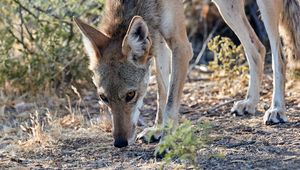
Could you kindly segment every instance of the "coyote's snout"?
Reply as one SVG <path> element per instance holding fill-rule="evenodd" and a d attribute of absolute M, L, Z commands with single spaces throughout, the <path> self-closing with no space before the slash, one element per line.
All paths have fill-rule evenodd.
<path fill-rule="evenodd" d="M 140 111 L 147 88 L 150 75 L 150 64 L 154 55 L 156 62 L 159 95 L 158 110 L 156 118 L 156 124 L 164 123 L 171 119 L 177 122 L 177 116 L 183 85 L 187 70 L 189 60 L 192 55 L 191 48 L 186 35 L 183 12 L 182 5 L 180 0 L 156 0 L 144 1 L 134 0 L 130 1 L 118 0 L 107 0 L 106 7 L 99 30 L 96 29 L 84 23 L 78 19 L 74 19 L 80 29 L 83 36 L 83 41 L 87 52 L 90 58 L 90 68 L 94 74 L 93 79 L 94 83 L 97 88 L 98 95 L 102 102 L 107 105 L 112 115 L 113 127 L 114 146 L 119 147 L 124 147 L 134 142 L 136 137 L 136 127 Z M 168 48 L 167 44 L 172 52 L 172 64 L 170 61 L 171 57 Z M 172 68 L 170 73 L 170 63 Z"/>

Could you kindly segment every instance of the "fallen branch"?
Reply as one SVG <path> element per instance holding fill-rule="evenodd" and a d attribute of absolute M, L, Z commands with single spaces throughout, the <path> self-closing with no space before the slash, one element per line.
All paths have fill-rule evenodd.
<path fill-rule="evenodd" d="M 238 100 L 240 99 L 233 99 L 228 101 L 215 106 L 209 109 L 207 112 L 209 114 L 213 112 L 219 108 L 227 105 L 233 103 Z"/>
<path fill-rule="evenodd" d="M 194 63 L 190 65 L 188 73 L 189 72 L 199 63 L 199 62 L 203 56 L 206 49 L 207 45 L 212 38 L 213 36 L 220 24 L 220 21 L 218 21 L 210 33 L 207 38 L 204 42 L 202 46 L 201 50 L 196 58 Z"/>

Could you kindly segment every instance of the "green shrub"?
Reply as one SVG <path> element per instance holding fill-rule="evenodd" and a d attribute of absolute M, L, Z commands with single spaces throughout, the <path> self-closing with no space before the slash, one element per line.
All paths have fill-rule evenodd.
<path fill-rule="evenodd" d="M 300 70 L 296 69 L 292 69 L 288 71 L 288 73 L 289 77 L 296 80 L 300 80 Z"/>
<path fill-rule="evenodd" d="M 1 0 L 0 6 L 0 88 L 6 84 L 18 91 L 22 92 L 27 91 L 35 92 L 47 88 L 56 88 L 78 80 L 85 80 L 85 77 L 89 77 L 87 66 L 87 58 L 83 52 L 83 47 L 80 40 L 80 36 L 72 21 L 73 17 L 89 18 L 89 20 L 95 24 L 99 21 L 99 17 L 103 7 L 103 0 L 92 0 L 88 1 L 84 0 L 51 0 L 47 1 L 43 0 Z"/>
<path fill-rule="evenodd" d="M 212 77 L 211 78 L 219 82 L 218 84 L 222 86 L 222 88 L 217 88 L 226 93 L 226 90 L 230 90 L 236 92 L 242 89 L 247 83 L 247 77 L 249 69 L 242 45 L 236 46 L 229 38 L 217 36 L 209 42 L 208 47 L 214 54 L 215 59 L 209 63 L 209 69 L 213 71 Z"/>
<path fill-rule="evenodd" d="M 186 165 L 191 165 L 195 168 L 198 166 L 196 161 L 197 157 L 197 151 L 206 146 L 211 139 L 208 134 L 209 134 L 211 128 L 212 128 L 210 124 L 206 123 L 198 123 L 197 125 L 193 125 L 191 121 L 186 120 L 174 129 L 171 122 L 166 128 L 163 128 L 164 133 L 167 134 L 163 139 L 157 146 L 155 150 L 155 155 L 159 154 L 161 155 L 165 153 L 163 160 L 168 164 L 174 158 L 176 158 Z"/>

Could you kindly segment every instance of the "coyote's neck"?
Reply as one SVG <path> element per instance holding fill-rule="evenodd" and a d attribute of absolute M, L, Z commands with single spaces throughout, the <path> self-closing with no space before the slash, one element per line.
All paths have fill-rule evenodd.
<path fill-rule="evenodd" d="M 125 36 L 126 32 L 127 29 L 131 19 L 134 15 L 135 8 L 133 6 L 136 0 L 131 0 L 130 2 L 126 3 L 125 2 L 129 0 L 107 0 L 105 9 L 100 26 L 101 31 L 105 32 L 108 36 L 114 39 L 119 37 L 121 36 Z"/>
<path fill-rule="evenodd" d="M 158 12 L 161 5 L 160 0 L 106 0 L 106 5 L 105 9 L 100 26 L 100 30 L 106 34 L 113 39 L 117 39 L 126 35 L 126 32 L 133 16 L 138 15 L 142 17 L 147 23 L 150 31 L 152 27 L 156 27 L 160 21 Z"/>

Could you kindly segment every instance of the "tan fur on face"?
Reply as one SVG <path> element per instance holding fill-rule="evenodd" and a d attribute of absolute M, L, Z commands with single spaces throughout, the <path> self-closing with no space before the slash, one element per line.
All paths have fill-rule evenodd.
<path fill-rule="evenodd" d="M 106 63 L 101 63 L 96 71 L 94 69 L 94 82 L 98 89 L 102 89 L 98 92 L 106 95 L 110 102 L 108 105 L 111 109 L 113 115 L 114 125 L 113 123 L 114 129 L 113 134 L 124 134 L 119 136 L 125 139 L 129 138 L 134 134 L 128 132 L 134 131 L 131 126 L 135 126 L 131 121 L 130 116 L 134 109 L 134 104 L 129 104 L 125 102 L 124 98 L 127 92 L 131 90 L 135 90 L 137 94 L 137 98 L 133 100 L 137 102 L 138 99 L 145 94 L 147 89 L 147 85 L 144 80 L 145 75 L 149 73 L 148 67 L 140 68 L 142 67 L 136 67 L 133 63 L 127 62 L 110 62 Z"/>

